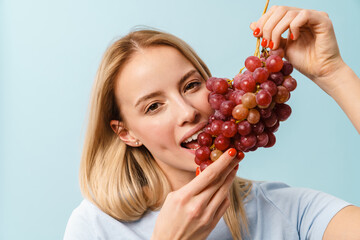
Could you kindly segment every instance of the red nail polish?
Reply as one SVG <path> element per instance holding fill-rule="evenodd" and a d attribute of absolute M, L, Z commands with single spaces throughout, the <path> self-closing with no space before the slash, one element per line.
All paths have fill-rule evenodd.
<path fill-rule="evenodd" d="M 228 154 L 232 157 L 234 157 L 236 154 L 237 153 L 235 149 L 233 148 L 231 148 L 228 152 Z"/>
<path fill-rule="evenodd" d="M 196 175 L 197 177 L 200 173 L 200 168 L 198 166 L 196 169 Z"/>
<path fill-rule="evenodd" d="M 241 161 L 244 157 L 245 156 L 243 152 L 241 151 L 240 150 L 237 154 L 237 158 Z"/>
<path fill-rule="evenodd" d="M 274 44 L 273 41 L 270 40 L 269 44 L 269 48 L 272 49 Z"/>
<path fill-rule="evenodd" d="M 290 39 L 293 40 L 294 40 L 294 36 L 292 32 L 290 35 Z"/>
<path fill-rule="evenodd" d="M 261 46 L 264 47 L 268 46 L 267 45 L 267 41 L 264 37 L 261 43 Z"/>
<path fill-rule="evenodd" d="M 258 28 L 256 28 L 253 33 L 254 36 L 258 35 L 260 33 L 260 29 Z"/>

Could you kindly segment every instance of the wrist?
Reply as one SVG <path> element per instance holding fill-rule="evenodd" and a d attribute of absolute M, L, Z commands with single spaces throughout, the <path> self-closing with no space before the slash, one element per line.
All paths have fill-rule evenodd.
<path fill-rule="evenodd" d="M 348 83 L 351 79 L 347 76 L 352 73 L 353 73 L 350 67 L 341 59 L 339 63 L 335 65 L 334 70 L 329 73 L 319 77 L 314 78 L 313 81 L 323 90 L 334 99 L 338 92 L 342 90 L 343 86 L 348 84 Z"/>

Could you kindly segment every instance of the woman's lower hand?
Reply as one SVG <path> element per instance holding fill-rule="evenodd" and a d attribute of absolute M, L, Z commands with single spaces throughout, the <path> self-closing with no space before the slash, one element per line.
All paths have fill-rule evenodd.
<path fill-rule="evenodd" d="M 205 169 L 202 173 L 180 189 L 176 191 L 169 193 L 162 207 L 156 222 L 153 234 L 152 239 L 206 239 L 214 228 L 230 205 L 229 190 L 236 175 L 237 167 L 240 160 L 235 157 L 236 153 L 236 149 L 231 149 L 223 153 L 219 159 Z"/>
<path fill-rule="evenodd" d="M 281 6 L 274 6 L 256 22 L 252 23 L 250 27 L 254 32 L 257 28 L 259 33 L 253 36 L 265 38 L 262 43 L 266 42 L 266 46 L 272 45 L 274 49 L 283 48 L 285 52 L 285 56 L 297 70 L 312 80 L 330 95 L 337 84 L 335 76 L 338 70 L 346 66 L 341 57 L 337 43 L 332 23 L 328 16 L 325 12 L 321 12 L 314 10 L 310 10 Z M 282 38 L 280 35 L 289 29 L 289 33 L 287 38 Z"/>

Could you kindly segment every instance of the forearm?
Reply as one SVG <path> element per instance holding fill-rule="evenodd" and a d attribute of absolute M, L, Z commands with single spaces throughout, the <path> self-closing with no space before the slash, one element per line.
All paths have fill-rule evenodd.
<path fill-rule="evenodd" d="M 328 79 L 328 82 L 334 84 L 331 86 L 327 86 L 327 93 L 335 100 L 345 113 L 348 117 L 360 135 L 360 79 L 348 65 L 344 64 L 342 67 L 337 70 L 335 74 Z"/>

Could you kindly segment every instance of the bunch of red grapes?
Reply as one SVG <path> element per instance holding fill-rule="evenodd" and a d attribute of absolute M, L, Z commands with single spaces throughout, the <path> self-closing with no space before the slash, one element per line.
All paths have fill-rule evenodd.
<path fill-rule="evenodd" d="M 206 85 L 207 89 L 211 91 L 208 98 L 211 108 L 215 110 L 214 114 L 209 117 L 209 123 L 202 132 L 198 135 L 197 140 L 200 146 L 195 153 L 195 163 L 200 166 L 197 169 L 197 174 L 219 158 L 223 152 L 230 148 L 235 148 L 238 152 L 238 158 L 242 159 L 244 156 L 244 152 L 254 151 L 260 147 L 270 148 L 277 142 L 274 134 L 278 129 L 281 122 L 287 120 L 292 111 L 289 105 L 285 104 L 290 98 L 290 92 L 296 88 L 297 84 L 296 80 L 290 76 L 294 68 L 290 62 L 282 60 L 283 56 L 283 50 L 271 51 L 268 53 L 265 49 L 260 57 L 252 56 L 248 57 L 245 62 L 246 71 L 235 76 L 233 80 L 212 77 L 207 80 Z"/>

